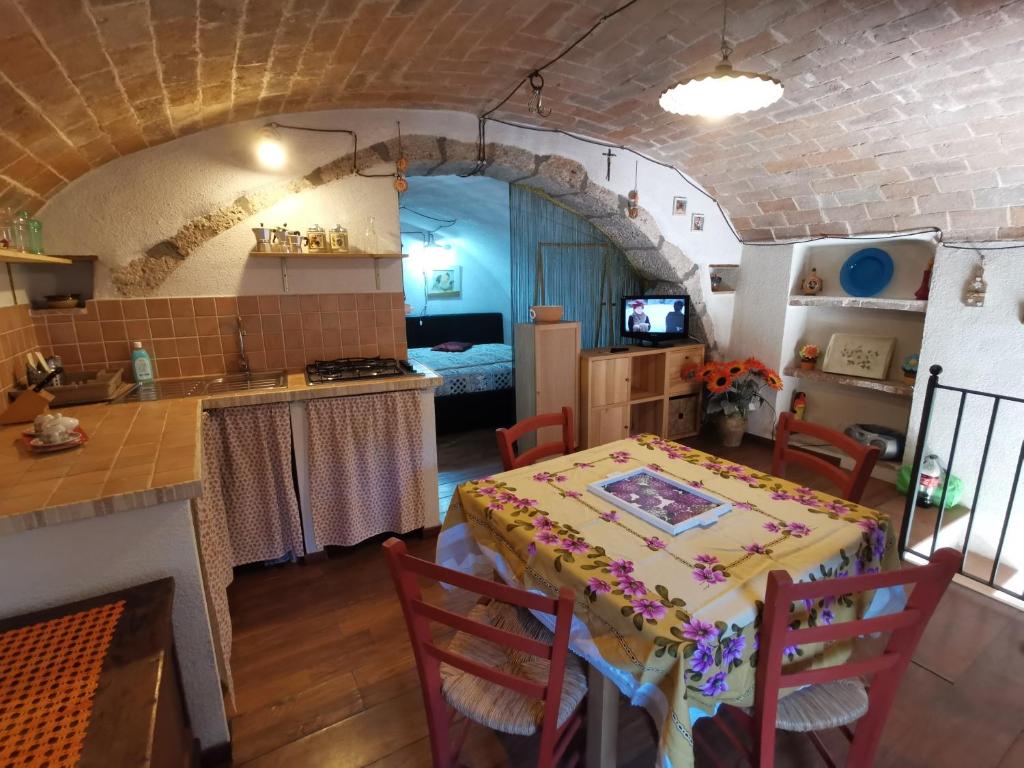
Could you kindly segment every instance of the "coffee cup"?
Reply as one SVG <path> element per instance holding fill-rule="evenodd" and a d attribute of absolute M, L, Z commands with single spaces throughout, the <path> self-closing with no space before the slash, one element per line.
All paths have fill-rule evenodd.
<path fill-rule="evenodd" d="M 45 425 L 40 435 L 40 438 L 44 444 L 52 445 L 62 443 L 68 440 L 69 434 L 63 425 L 54 421 Z"/>

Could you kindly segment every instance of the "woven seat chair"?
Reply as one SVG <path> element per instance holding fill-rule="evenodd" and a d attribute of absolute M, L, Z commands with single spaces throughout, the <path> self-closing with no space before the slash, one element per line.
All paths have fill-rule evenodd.
<path fill-rule="evenodd" d="M 579 762 L 579 752 L 570 749 L 582 723 L 579 706 L 586 694 L 586 674 L 580 661 L 567 650 L 573 613 L 574 591 L 563 586 L 557 600 L 449 569 L 409 555 L 403 542 L 391 537 L 384 545 L 416 657 L 430 734 L 432 758 L 435 768 L 454 768 L 471 721 L 505 733 L 528 736 L 540 733 L 537 768 L 553 768 L 564 759 L 566 767 Z M 423 601 L 418 577 L 448 584 L 491 600 L 476 604 L 465 616 Z M 431 621 L 457 630 L 446 649 L 434 642 Z M 527 609 L 555 616 L 555 633 L 549 632 Z M 459 739 L 452 740 L 453 711 L 467 718 Z"/>
<path fill-rule="evenodd" d="M 771 473 L 778 477 L 783 477 L 787 463 L 800 464 L 823 476 L 840 489 L 840 495 L 851 502 L 859 503 L 877 460 L 879 453 L 878 448 L 865 445 L 838 431 L 797 418 L 792 413 L 786 412 L 780 415 L 777 423 Z M 850 471 L 846 471 L 824 459 L 789 445 L 789 439 L 792 434 L 804 434 L 831 445 L 854 459 L 854 468 Z"/>
<path fill-rule="evenodd" d="M 560 412 L 540 414 L 516 423 L 508 428 L 500 428 L 495 431 L 504 470 L 507 471 L 532 464 L 544 457 L 555 455 L 568 455 L 575 450 L 573 409 L 564 405 Z M 538 445 L 517 456 L 514 449 L 515 443 L 524 435 L 545 427 L 562 427 L 562 439 Z"/>
<path fill-rule="evenodd" d="M 845 764 L 853 768 L 871 767 L 895 695 L 924 629 L 960 564 L 961 553 L 949 548 L 937 550 L 928 565 L 857 577 L 794 583 L 786 571 L 770 571 L 762 618 L 753 710 L 724 706 L 710 722 L 757 767 L 770 768 L 774 765 L 776 729 L 808 733 L 816 749 L 829 767 L 837 764 L 815 732 L 838 727 L 852 743 Z M 871 618 L 798 629 L 790 629 L 792 603 L 900 586 L 914 587 L 903 611 Z M 791 646 L 845 640 L 882 632 L 891 632 L 883 651 L 877 656 L 855 659 L 831 667 L 791 672 L 782 671 L 784 649 Z M 703 730 L 694 730 L 694 745 L 706 760 L 716 766 L 726 765 L 709 745 Z M 800 689 L 780 699 L 779 691 L 795 687 Z M 752 749 L 741 738 L 743 730 L 750 734 Z"/>

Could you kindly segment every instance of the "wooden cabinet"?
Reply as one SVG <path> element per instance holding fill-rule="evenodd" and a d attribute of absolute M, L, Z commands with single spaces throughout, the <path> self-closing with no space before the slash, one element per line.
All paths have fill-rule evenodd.
<path fill-rule="evenodd" d="M 703 364 L 705 347 L 700 344 L 687 344 L 665 348 L 637 348 L 621 353 L 611 353 L 608 348 L 584 350 L 580 356 L 580 447 L 591 447 L 640 433 L 651 433 L 671 438 L 682 438 L 697 434 L 700 426 L 700 384 L 681 379 L 680 373 L 684 366 L 692 363 Z"/>
<path fill-rule="evenodd" d="M 614 405 L 591 409 L 586 420 L 585 433 L 590 442 L 584 442 L 581 438 L 581 446 L 587 446 L 598 445 L 626 438 L 629 434 L 630 408 L 627 402 L 622 404 Z"/>
<path fill-rule="evenodd" d="M 580 337 L 580 325 L 574 322 L 545 324 L 517 324 L 514 330 L 515 358 L 516 418 L 521 420 L 540 413 L 558 412 L 564 406 L 572 406 L 576 420 L 576 434 L 579 434 L 578 402 Z M 561 440 L 559 427 L 543 429 L 520 440 L 519 451 L 533 447 L 537 440 L 541 442 Z"/>
<path fill-rule="evenodd" d="M 611 405 L 628 403 L 630 392 L 630 362 L 628 358 L 616 358 L 601 361 L 592 366 L 587 384 L 591 407 L 596 408 Z"/>

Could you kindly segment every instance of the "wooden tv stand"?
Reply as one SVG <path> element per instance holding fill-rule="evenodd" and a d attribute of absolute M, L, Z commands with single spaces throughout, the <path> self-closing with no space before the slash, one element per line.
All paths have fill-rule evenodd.
<path fill-rule="evenodd" d="M 585 449 L 638 434 L 651 433 L 672 439 L 689 437 L 698 433 L 700 427 L 701 385 L 680 379 L 680 371 L 685 364 L 704 362 L 705 346 L 699 343 L 685 343 L 666 347 L 630 347 L 627 351 L 612 353 L 608 347 L 582 350 L 580 360 L 580 445 Z"/>

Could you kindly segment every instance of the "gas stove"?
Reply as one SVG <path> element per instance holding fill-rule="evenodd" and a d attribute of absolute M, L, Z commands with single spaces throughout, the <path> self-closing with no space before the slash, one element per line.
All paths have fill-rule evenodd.
<path fill-rule="evenodd" d="M 412 375 L 421 375 L 406 361 L 389 358 L 371 357 L 373 358 L 343 358 L 327 361 L 316 361 L 306 366 L 306 378 L 309 385 L 327 384 L 340 381 Z"/>

